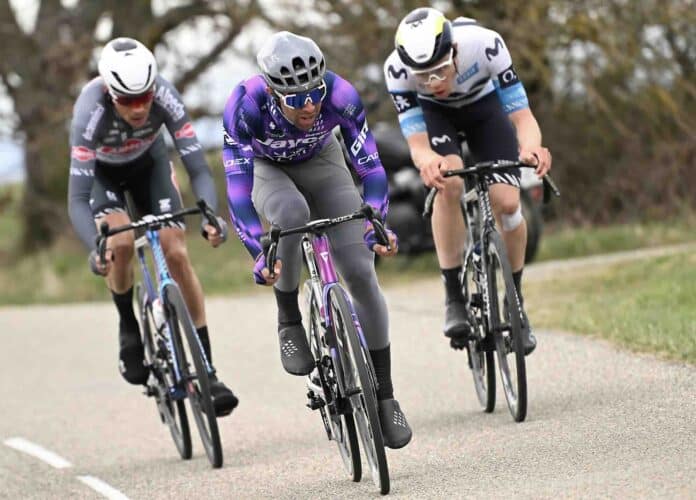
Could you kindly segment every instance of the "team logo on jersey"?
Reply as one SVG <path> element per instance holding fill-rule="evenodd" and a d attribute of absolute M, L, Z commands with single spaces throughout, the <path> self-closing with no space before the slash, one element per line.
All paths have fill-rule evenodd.
<path fill-rule="evenodd" d="M 479 67 L 478 62 L 476 62 L 457 77 L 456 84 L 460 84 L 464 82 L 479 72 Z"/>
<path fill-rule="evenodd" d="M 432 137 L 431 142 L 432 145 L 435 146 L 449 142 L 451 142 L 451 138 L 447 135 L 441 135 L 443 136 L 438 136 Z"/>
<path fill-rule="evenodd" d="M 357 110 L 357 106 L 351 103 L 348 103 L 344 109 L 342 114 L 344 115 L 342 116 L 349 118 L 354 116 Z"/>
<path fill-rule="evenodd" d="M 191 138 L 195 137 L 195 132 L 191 123 L 192 122 L 186 122 L 179 130 L 175 131 L 175 138 L 178 139 L 187 138 Z"/>
<path fill-rule="evenodd" d="M 501 88 L 509 87 L 519 82 L 519 79 L 512 65 L 511 65 L 506 69 L 498 74 L 498 78 L 499 82 Z"/>
<path fill-rule="evenodd" d="M 398 94 L 391 94 L 392 99 L 396 108 L 399 113 L 410 108 L 411 107 L 411 103 L 407 98 L 402 95 Z"/>
<path fill-rule="evenodd" d="M 171 198 L 163 198 L 158 200 L 159 204 L 160 212 L 164 213 L 172 211 L 171 210 Z"/>
<path fill-rule="evenodd" d="M 157 102 L 169 112 L 169 113 L 175 121 L 183 118 L 185 111 L 183 103 L 178 100 L 170 90 L 168 87 L 160 86 L 157 90 L 155 98 Z"/>
<path fill-rule="evenodd" d="M 97 104 L 95 108 L 91 113 L 91 116 L 83 133 L 82 137 L 90 142 L 93 138 L 96 127 L 104 112 L 104 108 L 101 104 Z"/>
<path fill-rule="evenodd" d="M 367 120 L 365 120 L 360 132 L 358 136 L 352 144 L 351 147 L 351 151 L 354 156 L 357 156 L 357 154 L 360 150 L 364 144 L 367 138 L 368 127 Z"/>
<path fill-rule="evenodd" d="M 504 46 L 502 40 L 498 37 L 496 37 L 494 47 L 485 49 L 485 54 L 488 61 L 491 61 L 493 57 L 497 56 L 499 53 L 499 49 Z"/>
<path fill-rule="evenodd" d="M 83 146 L 73 146 L 71 150 L 71 157 L 76 160 L 80 162 L 86 162 L 92 160 L 96 158 L 96 154 L 94 150 L 87 148 Z"/>
<path fill-rule="evenodd" d="M 111 201 L 114 202 L 118 201 L 118 196 L 112 191 L 107 190 L 105 193 L 107 198 Z"/>
<path fill-rule="evenodd" d="M 409 77 L 405 68 L 400 68 L 397 72 L 393 65 L 389 65 L 388 69 L 388 73 L 392 78 L 397 79 L 403 78 L 406 79 Z"/>
<path fill-rule="evenodd" d="M 125 141 L 122 146 L 115 147 L 105 146 L 99 147 L 99 152 L 103 154 L 107 154 L 125 155 L 137 151 L 142 148 L 153 142 L 155 138 L 155 134 L 149 138 L 141 139 L 132 138 Z"/>

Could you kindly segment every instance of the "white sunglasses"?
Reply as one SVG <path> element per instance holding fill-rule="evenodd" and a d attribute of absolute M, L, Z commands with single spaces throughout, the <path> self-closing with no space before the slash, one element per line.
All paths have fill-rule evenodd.
<path fill-rule="evenodd" d="M 452 50 L 446 60 L 436 66 L 421 70 L 412 70 L 412 73 L 418 82 L 423 85 L 430 85 L 435 82 L 440 81 L 444 81 L 447 77 L 448 70 L 453 63 L 453 55 L 454 51 Z"/>

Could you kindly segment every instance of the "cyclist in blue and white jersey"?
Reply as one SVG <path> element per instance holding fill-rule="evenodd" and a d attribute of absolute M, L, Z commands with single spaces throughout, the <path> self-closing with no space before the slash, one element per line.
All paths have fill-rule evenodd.
<path fill-rule="evenodd" d="M 277 273 L 273 279 L 267 269 L 260 241 L 263 231 L 259 213 L 268 221 L 284 228 L 301 226 L 314 217 L 328 218 L 344 215 L 360 207 L 362 200 L 345 163 L 340 146 L 332 130 L 338 126 L 349 151 L 352 167 L 362 182 L 364 199 L 385 218 L 388 206 L 386 177 L 358 93 L 348 81 L 327 70 L 322 52 L 313 40 L 287 32 L 279 32 L 270 37 L 258 53 L 257 60 L 263 72 L 235 86 L 225 108 L 223 157 L 231 217 L 240 238 L 255 261 L 253 276 L 258 284 L 273 285 L 278 308 L 278 328 L 281 360 L 286 372 L 304 376 L 312 371 L 314 363 L 302 324 L 298 301 L 298 289 L 301 267 L 300 235 L 284 238 L 279 242 Z M 351 295 L 368 344 L 378 381 L 379 413 L 386 445 L 392 448 L 404 447 L 411 439 L 411 431 L 393 394 L 387 307 L 377 281 L 373 252 L 385 256 L 397 253 L 396 236 L 389 231 L 392 250 L 377 244 L 372 226 L 356 220 L 329 230 L 328 234 L 337 268 Z"/>
<path fill-rule="evenodd" d="M 131 262 L 134 254 L 134 235 L 129 231 L 109 238 L 106 262 L 101 262 L 96 251 L 97 226 L 104 221 L 113 227 L 129 223 L 124 192 L 130 192 L 138 210 L 144 214 L 159 214 L 175 212 L 183 207 L 173 166 L 170 162 L 161 129 L 165 126 L 172 137 L 188 173 L 195 194 L 215 210 L 217 199 L 212 176 L 180 95 L 172 85 L 158 74 L 156 61 L 151 51 L 138 41 L 130 38 L 118 38 L 107 43 L 102 52 L 98 66 L 100 75 L 85 85 L 74 106 L 70 137 L 71 157 L 68 197 L 70 218 L 77 233 L 89 251 L 89 264 L 94 273 L 105 277 L 119 314 L 119 357 L 121 375 L 131 384 L 145 384 L 150 372 L 144 364 L 144 351 L 137 320 L 133 308 L 133 274 Z M 208 360 L 212 363 L 202 289 L 187 254 L 183 222 L 173 222 L 159 232 L 170 272 L 181 288 Z M 229 414 L 239 401 L 214 374 L 211 378 L 211 391 L 217 416 Z M 224 234 L 217 234 L 212 226 L 205 224 L 201 229 L 213 247 L 220 245 L 227 235 L 224 219 L 218 218 Z"/>
<path fill-rule="evenodd" d="M 537 166 L 536 174 L 541 177 L 551 168 L 552 159 L 549 150 L 542 146 L 541 132 L 529 105 L 525 90 L 514 69 L 509 51 L 500 35 L 468 18 L 458 18 L 451 23 L 438 9 L 420 8 L 409 13 L 400 23 L 395 36 L 395 49 L 385 61 L 384 68 L 386 84 L 397 110 L 402 131 L 408 142 L 412 158 L 425 184 L 441 191 L 434 204 L 432 223 L 437 255 L 446 289 L 446 308 L 444 332 L 454 348 L 463 349 L 471 329 L 467 318 L 461 282 L 465 229 L 460 203 L 463 187 L 462 178 L 443 178 L 441 171 L 463 168 L 460 141 L 463 135 L 476 162 L 503 159 L 522 161 Z M 521 280 L 526 242 L 526 224 L 522 215 L 519 196 L 520 177 L 519 168 L 507 173 L 494 173 L 487 179 L 494 213 L 506 244 L 516 288 L 521 301 Z M 537 345 L 526 316 L 523 312 L 524 350 L 530 354 Z"/>

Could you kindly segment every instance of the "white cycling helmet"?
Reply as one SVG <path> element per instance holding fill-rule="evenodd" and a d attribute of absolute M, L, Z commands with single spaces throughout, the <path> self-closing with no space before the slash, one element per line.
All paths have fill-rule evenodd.
<path fill-rule="evenodd" d="M 398 55 L 403 63 L 413 69 L 418 70 L 425 69 L 432 66 L 451 52 L 452 48 L 452 41 L 451 24 L 441 11 L 432 8 L 418 8 L 408 13 L 400 23 L 395 36 L 395 44 Z"/>
<path fill-rule="evenodd" d="M 132 38 L 123 37 L 112 40 L 105 45 L 98 64 L 99 73 L 110 93 L 115 96 L 133 96 L 145 93 L 152 87 L 158 72 L 156 61 L 152 52 L 140 42 Z"/>

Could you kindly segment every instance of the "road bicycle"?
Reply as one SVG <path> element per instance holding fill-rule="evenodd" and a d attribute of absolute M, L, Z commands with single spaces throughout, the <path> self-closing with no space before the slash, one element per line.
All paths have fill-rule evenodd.
<path fill-rule="evenodd" d="M 137 296 L 142 338 L 150 376 L 146 384 L 145 394 L 155 399 L 161 420 L 167 425 L 180 456 L 184 459 L 190 459 L 192 455 L 192 446 L 188 419 L 184 400 L 188 399 L 207 457 L 214 468 L 221 468 L 223 461 L 222 446 L 211 394 L 209 376 L 214 373 L 206 357 L 187 307 L 179 287 L 170 275 L 159 236 L 159 232 L 167 221 L 177 221 L 187 215 L 202 214 L 219 233 L 220 227 L 214 213 L 203 200 L 199 200 L 196 207 L 160 215 L 145 215 L 140 219 L 125 225 L 112 228 L 106 223 L 101 223 L 98 250 L 101 260 L 105 261 L 107 237 L 126 231 L 144 230 L 144 234 L 134 241 L 143 281 L 137 285 Z M 149 248 L 154 267 L 154 277 L 148 265 L 147 250 Z"/>
<path fill-rule="evenodd" d="M 303 286 L 303 295 L 305 302 L 304 318 L 309 344 L 315 360 L 315 368 L 307 379 L 307 406 L 313 410 L 319 410 L 328 439 L 336 442 L 346 471 L 355 483 L 361 480 L 362 470 L 358 440 L 359 435 L 373 481 L 382 494 L 388 494 L 390 486 L 388 467 L 378 412 L 377 389 L 378 385 L 366 340 L 349 295 L 339 281 L 333 262 L 329 241 L 325 233 L 327 229 L 352 220 L 367 219 L 372 223 L 380 244 L 388 245 L 387 234 L 377 214 L 369 205 L 363 205 L 360 209 L 350 214 L 330 219 L 316 219 L 302 226 L 283 230 L 274 225 L 263 239 L 268 270 L 274 269 L 278 241 L 281 237 L 294 234 L 303 234 L 301 245 L 304 259 L 309 275 Z"/>
<path fill-rule="evenodd" d="M 494 352 L 497 353 L 498 365 L 503 389 L 509 410 L 514 420 L 520 422 L 526 418 L 528 398 L 525 355 L 522 336 L 523 312 L 515 287 L 505 244 L 495 225 L 486 178 L 492 172 L 508 171 L 512 168 L 537 168 L 518 161 L 498 160 L 477 163 L 461 169 L 451 170 L 441 173 L 445 177 L 458 176 L 464 178 L 466 188 L 461 202 L 466 225 L 468 245 L 464 257 L 462 280 L 462 287 L 470 323 L 473 331 L 466 343 L 469 366 L 472 372 L 477 396 L 485 412 L 493 412 L 495 405 L 496 380 Z M 438 191 L 433 187 L 426 198 L 423 216 L 428 217 L 432 212 L 433 201 Z M 550 177 L 544 176 L 544 187 L 559 197 L 559 192 Z"/>

